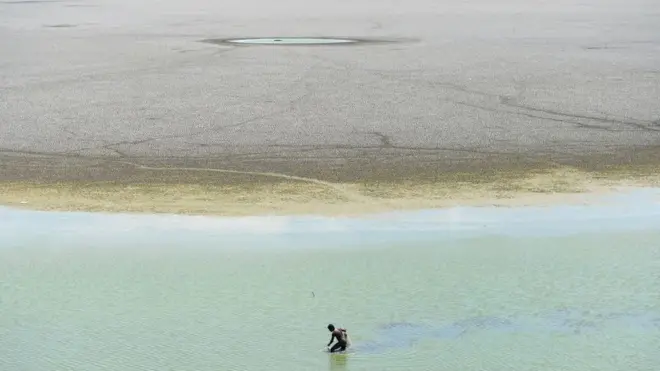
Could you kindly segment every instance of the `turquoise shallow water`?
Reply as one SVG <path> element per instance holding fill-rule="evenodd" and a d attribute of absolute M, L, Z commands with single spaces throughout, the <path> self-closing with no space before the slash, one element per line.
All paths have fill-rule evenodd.
<path fill-rule="evenodd" d="M 170 216 L 144 216 L 34 212 L 0 209 L 0 303 L 0 370 L 442 370 L 656 370 L 660 360 L 660 213 L 656 189 L 626 193 L 595 206 L 560 206 L 549 208 L 463 208 L 382 215 L 359 219 L 296 217 L 271 217 L 230 219 Z M 321 351 L 330 338 L 325 326 L 330 322 L 348 328 L 353 344 L 348 355 L 330 355 Z"/>

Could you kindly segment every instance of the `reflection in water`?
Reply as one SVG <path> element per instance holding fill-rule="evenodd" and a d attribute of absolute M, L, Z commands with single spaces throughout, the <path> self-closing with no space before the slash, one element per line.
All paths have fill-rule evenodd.
<path fill-rule="evenodd" d="M 346 370 L 349 355 L 345 353 L 335 353 L 333 354 L 329 354 L 329 370 L 333 371 Z"/>

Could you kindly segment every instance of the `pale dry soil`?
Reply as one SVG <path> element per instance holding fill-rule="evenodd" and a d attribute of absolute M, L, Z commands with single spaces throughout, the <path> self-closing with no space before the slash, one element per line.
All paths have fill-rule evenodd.
<path fill-rule="evenodd" d="M 586 201 L 583 196 L 639 185 L 656 185 L 660 154 L 660 2 L 645 0 L 470 0 L 350 1 L 338 2 L 238 0 L 140 1 L 117 0 L 35 1 L 0 1 L 0 204 L 38 209 L 239 215 L 309 213 L 334 215 L 461 205 L 507 205 Z M 252 47 L 209 42 L 229 38 L 285 36 L 335 37 L 390 41 L 342 46 L 286 47 Z"/>

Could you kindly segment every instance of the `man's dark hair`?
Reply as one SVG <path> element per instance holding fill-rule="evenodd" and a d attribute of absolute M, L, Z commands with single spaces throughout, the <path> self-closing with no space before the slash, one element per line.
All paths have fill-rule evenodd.
<path fill-rule="evenodd" d="M 331 324 L 330 323 L 327 327 L 330 331 L 334 331 L 335 330 L 335 326 Z"/>

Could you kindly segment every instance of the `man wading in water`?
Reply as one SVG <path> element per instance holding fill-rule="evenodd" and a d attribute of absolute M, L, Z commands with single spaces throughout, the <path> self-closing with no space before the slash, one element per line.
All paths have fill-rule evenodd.
<path fill-rule="evenodd" d="M 331 349 L 330 347 L 330 352 L 345 351 L 348 344 L 348 335 L 346 329 L 340 328 L 336 329 L 334 325 L 330 324 L 327 327 L 332 334 L 331 339 L 327 346 L 329 347 L 336 338 L 337 342 Z"/>

